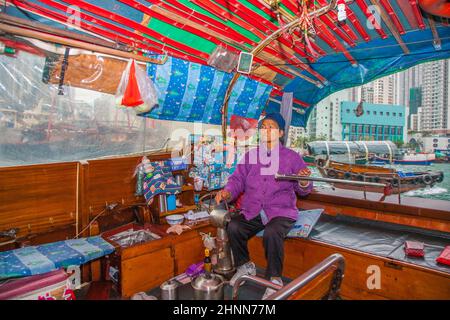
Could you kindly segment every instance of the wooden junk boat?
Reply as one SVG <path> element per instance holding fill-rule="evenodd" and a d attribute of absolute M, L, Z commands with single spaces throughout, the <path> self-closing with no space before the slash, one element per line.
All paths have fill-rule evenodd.
<path fill-rule="evenodd" d="M 198 170 L 195 156 L 189 164 L 182 163 L 191 153 L 169 145 L 171 131 L 183 127 L 174 121 L 203 123 L 219 127 L 221 140 L 214 148 L 202 149 L 213 160 L 223 150 L 232 150 L 226 128 L 232 115 L 256 121 L 262 113 L 280 109 L 290 115 L 292 126 L 305 126 L 312 108 L 327 95 L 355 83 L 362 84 L 430 60 L 450 58 L 450 31 L 446 15 L 423 1 L 342 1 L 330 0 L 304 1 L 300 8 L 292 1 L 132 1 L 71 1 L 3 0 L 0 4 L 0 65 L 6 72 L 0 72 L 0 131 L 8 135 L 8 149 L 0 143 L 0 299 L 112 299 L 192 299 L 195 295 L 195 274 L 204 259 L 205 240 L 216 237 L 212 274 L 232 272 L 223 232 L 232 210 L 202 212 L 199 203 L 210 191 L 222 188 L 227 169 L 208 161 L 208 170 Z M 286 238 L 285 245 L 283 287 L 277 286 L 261 278 L 266 266 L 262 237 L 256 236 L 249 241 L 250 256 L 257 266 L 257 275 L 245 278 L 245 285 L 231 288 L 227 282 L 217 283 L 216 289 L 224 288 L 223 295 L 213 296 L 219 299 L 259 299 L 268 285 L 277 291 L 269 299 L 433 299 L 450 300 L 450 268 L 442 254 L 450 244 L 450 207 L 447 201 L 412 198 L 402 199 L 388 195 L 381 202 L 377 193 L 323 189 L 316 186 L 312 193 L 296 201 L 302 216 L 314 212 L 321 215 L 308 229 L 309 236 Z M 56 123 L 66 121 L 76 124 L 87 120 L 133 130 L 139 126 L 139 135 L 118 137 L 112 149 L 99 129 L 84 152 L 43 152 L 33 148 L 20 134 L 29 125 L 45 125 L 41 133 L 51 149 L 51 133 Z M 424 256 L 412 259 L 404 250 L 406 241 L 424 244 Z M 369 6 L 378 2 L 382 24 L 370 13 Z M 210 135 L 200 132 L 200 148 L 207 148 Z M 179 233 L 168 233 L 169 223 L 178 220 Z M 140 91 L 142 81 L 150 85 L 150 79 L 157 90 Z M 147 180 L 162 178 L 165 182 L 152 189 Z M 27 125 L 25 113 L 36 109 L 37 113 Z M 195 150 L 198 139 L 185 144 L 190 151 Z M 208 179 L 198 179 L 196 175 L 206 173 Z M 82 136 L 84 128 L 75 131 Z"/>
<path fill-rule="evenodd" d="M 379 183 L 392 186 L 392 193 L 401 193 L 417 189 L 434 186 L 437 183 L 441 183 L 444 178 L 444 173 L 440 171 L 410 172 L 403 172 L 392 168 L 388 168 L 377 166 L 350 164 L 329 160 L 320 159 L 316 159 L 316 166 L 322 176 L 326 178 Z M 341 184 L 337 181 L 334 186 L 340 188 L 358 190 L 362 187 L 348 184 Z M 383 187 L 366 186 L 366 191 L 377 192 L 383 193 Z"/>

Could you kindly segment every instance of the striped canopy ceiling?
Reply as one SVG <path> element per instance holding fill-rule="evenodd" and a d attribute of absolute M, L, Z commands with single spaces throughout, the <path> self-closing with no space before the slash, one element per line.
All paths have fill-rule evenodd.
<path fill-rule="evenodd" d="M 295 33 L 290 36 L 280 37 L 273 41 L 255 57 L 253 70 L 248 77 L 272 86 L 271 98 L 268 108 L 276 108 L 283 92 L 294 92 L 294 102 L 293 125 L 304 125 L 313 106 L 328 95 L 342 89 L 359 85 L 426 61 L 448 58 L 450 30 L 447 19 L 431 15 L 421 10 L 417 0 L 348 0 L 347 19 L 345 24 L 338 23 L 336 9 L 319 16 L 312 21 L 316 35 L 312 37 L 310 46 Z M 302 14 L 302 1 L 307 1 L 308 10 L 312 11 L 328 5 L 331 0 L 281 0 L 277 9 L 270 6 L 271 0 L 159 0 L 4 0 L 6 13 L 23 18 L 34 19 L 49 25 L 66 28 L 67 22 L 77 18 L 82 32 L 112 40 L 124 46 L 133 47 L 144 53 L 160 54 L 165 53 L 174 57 L 205 65 L 218 45 L 236 54 L 242 51 L 249 52 L 279 28 L 281 24 L 288 23 Z M 279 12 L 282 22 L 276 17 Z M 312 54 L 311 47 L 317 55 Z"/>

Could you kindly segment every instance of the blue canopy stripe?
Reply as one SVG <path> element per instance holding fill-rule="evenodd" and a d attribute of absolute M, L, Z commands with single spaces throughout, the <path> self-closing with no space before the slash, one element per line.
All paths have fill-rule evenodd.
<path fill-rule="evenodd" d="M 179 121 L 198 122 L 220 125 L 222 120 L 220 111 L 224 100 L 226 91 L 233 75 L 207 66 L 170 57 L 165 65 L 157 65 L 149 64 L 147 70 L 149 77 L 154 81 L 158 94 L 158 105 L 150 111 L 140 115 L 156 119 Z M 229 103 L 229 114 L 258 119 L 273 87 L 246 77 L 240 77 L 232 91 Z"/>

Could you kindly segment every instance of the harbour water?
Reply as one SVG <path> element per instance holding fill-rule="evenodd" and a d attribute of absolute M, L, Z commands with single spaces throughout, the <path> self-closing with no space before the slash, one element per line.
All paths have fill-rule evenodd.
<path fill-rule="evenodd" d="M 444 174 L 444 180 L 440 183 L 435 184 L 433 187 L 428 187 L 410 191 L 402 194 L 402 196 L 411 197 L 418 197 L 423 198 L 443 200 L 450 201 L 450 164 L 448 163 L 434 163 L 429 166 L 395 165 L 388 165 L 385 167 L 391 167 L 404 172 L 418 172 L 418 171 L 422 172 L 430 170 L 433 171 L 442 171 Z M 319 171 L 314 167 L 310 167 L 312 171 L 312 176 L 317 177 L 321 177 Z M 329 186 L 325 183 L 316 183 L 314 184 L 325 186 Z"/>

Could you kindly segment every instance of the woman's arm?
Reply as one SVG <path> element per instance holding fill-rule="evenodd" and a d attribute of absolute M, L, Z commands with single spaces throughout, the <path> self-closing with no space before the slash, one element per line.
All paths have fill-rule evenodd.
<path fill-rule="evenodd" d="M 231 176 L 229 176 L 226 186 L 225 185 L 224 190 L 230 192 L 231 196 L 230 201 L 234 201 L 245 189 L 245 183 L 248 171 L 247 164 L 248 156 L 247 152 L 237 165 L 235 170 Z"/>
<path fill-rule="evenodd" d="M 297 183 L 295 183 L 294 188 L 297 194 L 301 196 L 305 196 L 307 195 L 312 191 L 313 187 L 313 182 L 311 181 L 300 181 Z M 294 170 L 295 173 L 299 175 L 309 176 L 310 172 L 306 164 L 303 159 L 299 154 L 298 157 L 295 161 Z"/>

